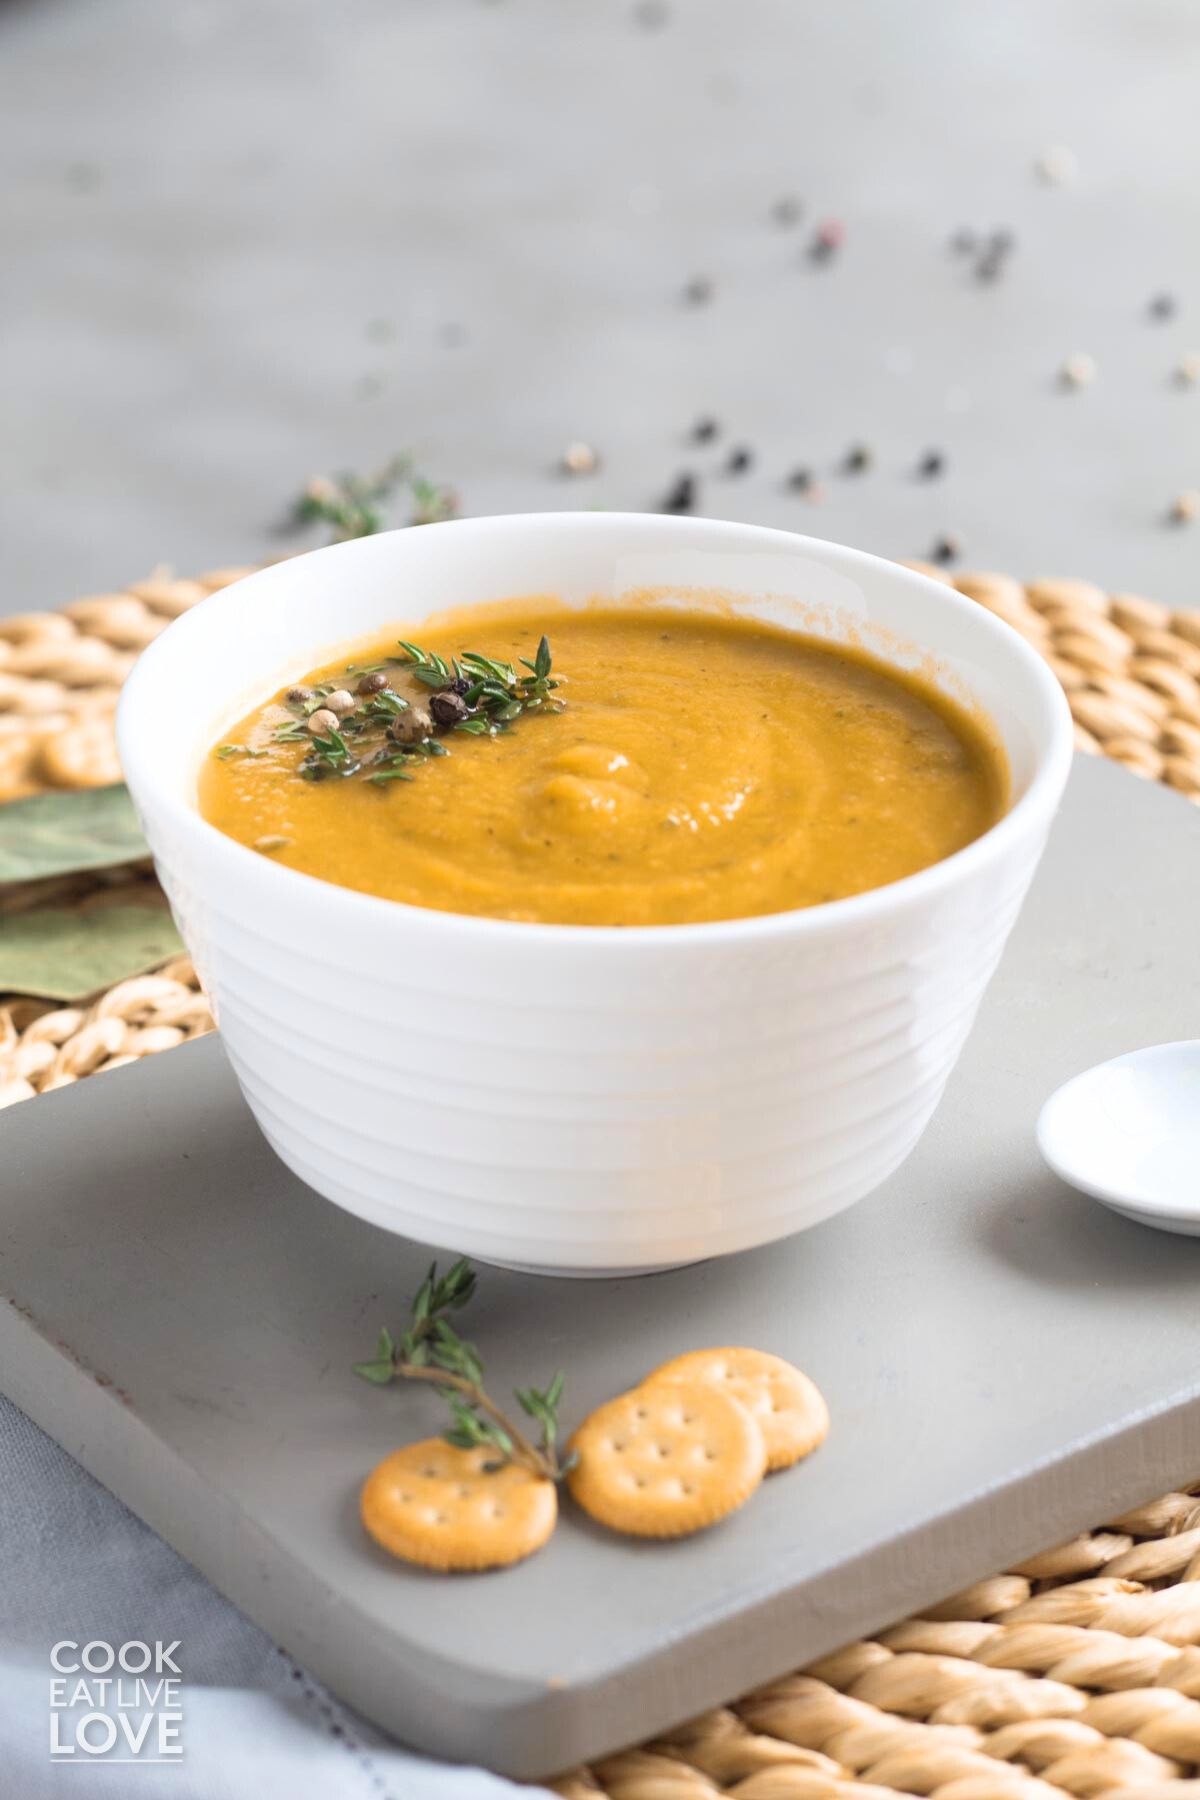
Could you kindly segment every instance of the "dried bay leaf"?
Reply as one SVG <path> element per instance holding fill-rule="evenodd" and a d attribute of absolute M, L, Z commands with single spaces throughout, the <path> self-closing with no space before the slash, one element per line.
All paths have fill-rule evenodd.
<path fill-rule="evenodd" d="M 149 854 L 126 786 L 119 784 L 103 788 L 52 792 L 0 805 L 0 883 L 23 882 L 85 870 L 105 868 L 137 860 Z"/>
<path fill-rule="evenodd" d="M 168 909 L 161 905 L 116 904 L 77 909 L 49 908 L 0 919 L 0 991 L 64 1001 L 79 1000 L 153 968 L 180 952 L 182 945 Z"/>

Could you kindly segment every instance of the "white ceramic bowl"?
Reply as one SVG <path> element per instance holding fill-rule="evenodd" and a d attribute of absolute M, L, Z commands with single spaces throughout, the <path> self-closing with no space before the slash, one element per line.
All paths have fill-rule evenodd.
<path fill-rule="evenodd" d="M 871 556 L 782 532 L 712 521 L 597 513 L 482 518 L 370 537 L 275 565 L 213 596 L 181 618 L 142 655 L 125 688 L 118 721 L 120 755 L 164 884 L 250 1106 L 281 1159 L 319 1193 L 380 1226 L 488 1260 L 576 1275 L 642 1270 L 743 1250 L 800 1231 L 868 1194 L 910 1153 L 934 1110 L 1031 879 L 1067 775 L 1071 752 L 1070 714 L 1052 674 L 1015 632 L 946 586 Z M 938 680 L 985 709 L 1003 738 L 1012 769 L 1013 805 L 993 830 L 945 861 L 888 887 L 812 909 L 731 922 L 629 929 L 508 923 L 409 907 L 323 884 L 241 846 L 203 822 L 195 806 L 197 767 L 213 741 L 255 700 L 371 629 L 481 600 L 543 592 L 571 601 L 644 589 L 720 591 L 748 611 L 873 649 L 899 667 L 932 660 Z"/>

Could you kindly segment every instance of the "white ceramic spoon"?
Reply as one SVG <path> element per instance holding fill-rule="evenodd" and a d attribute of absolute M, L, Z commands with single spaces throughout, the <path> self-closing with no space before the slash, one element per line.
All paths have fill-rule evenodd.
<path fill-rule="evenodd" d="M 1037 1124 L 1037 1143 L 1046 1162 L 1062 1179 L 1128 1217 L 1163 1230 L 1200 1236 L 1200 1039 L 1139 1049 L 1087 1070 L 1060 1087 L 1044 1105 Z"/>

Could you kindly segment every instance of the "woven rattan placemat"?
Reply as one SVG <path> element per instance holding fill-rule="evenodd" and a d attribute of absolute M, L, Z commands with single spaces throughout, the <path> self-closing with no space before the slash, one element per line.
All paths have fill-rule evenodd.
<path fill-rule="evenodd" d="M 1173 1493 L 957 1595 L 913 1619 L 678 1729 L 668 1738 L 566 1776 L 556 1786 L 570 1800 L 716 1800 L 890 1800 L 897 1792 L 951 1800 L 1091 1800 L 1200 1800 L 1200 1482 L 1195 1493 Z M 1047 659 L 1068 693 L 1081 751 L 1104 754 L 1200 803 L 1200 616 L 1068 578 L 1022 584 L 1008 575 L 931 571 L 1015 626 Z M 232 568 L 184 582 L 159 571 L 122 593 L 91 596 L 62 610 L 0 619 L 0 800 L 120 779 L 111 730 L 117 692 L 138 651 L 180 611 L 248 571 Z M 180 956 L 157 972 L 122 983 L 86 1006 L 60 1007 L 23 999 L 0 1001 L 0 1107 L 168 1048 L 213 1027 L 189 960 Z M 140 897 L 156 890 L 149 870 L 57 883 L 53 898 L 96 906 L 135 886 Z M 47 899 L 44 883 L 36 895 L 9 888 L 0 906 L 10 910 Z"/>

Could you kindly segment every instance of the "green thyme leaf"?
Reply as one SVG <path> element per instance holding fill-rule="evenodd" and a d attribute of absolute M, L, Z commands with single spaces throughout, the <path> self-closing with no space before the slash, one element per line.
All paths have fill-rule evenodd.
<path fill-rule="evenodd" d="M 354 1372 L 362 1378 L 376 1385 L 388 1385 L 394 1379 L 394 1368 L 390 1358 L 385 1361 L 373 1361 L 351 1365 Z"/>

